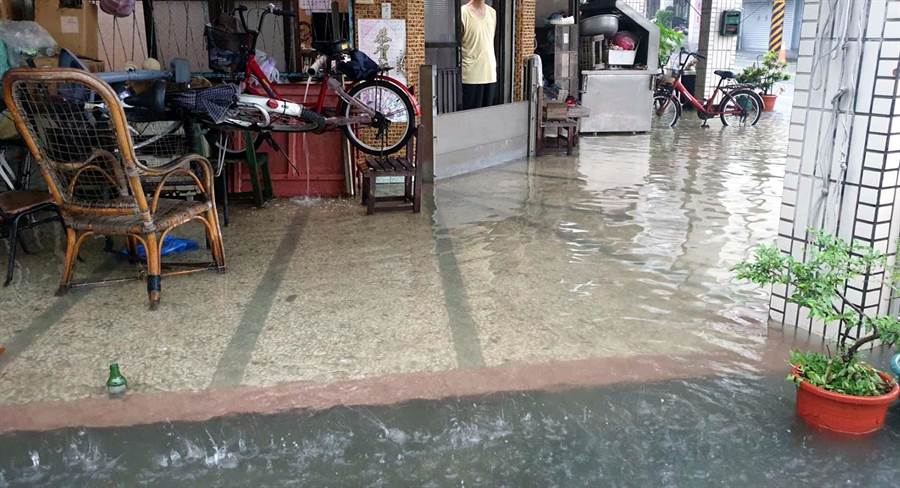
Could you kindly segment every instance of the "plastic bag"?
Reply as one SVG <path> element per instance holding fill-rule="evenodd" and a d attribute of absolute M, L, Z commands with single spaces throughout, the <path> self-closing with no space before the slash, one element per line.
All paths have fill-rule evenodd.
<path fill-rule="evenodd" d="M 102 11 L 110 15 L 117 17 L 128 17 L 135 11 L 135 0 L 101 0 L 99 5 Z"/>
<path fill-rule="evenodd" d="M 35 22 L 29 21 L 0 21 L 0 38 L 6 45 L 6 49 L 9 65 L 13 67 L 25 66 L 29 58 L 48 56 L 56 56 L 60 50 L 53 37 L 41 26 Z"/>
<path fill-rule="evenodd" d="M 637 48 L 638 37 L 631 32 L 627 31 L 621 31 L 614 35 L 611 41 L 613 45 L 625 50 L 631 51 Z"/>
<path fill-rule="evenodd" d="M 264 74 L 269 81 L 276 84 L 280 82 L 280 73 L 277 67 L 275 59 L 269 56 L 262 51 L 256 49 L 256 58 L 259 65 Z"/>
<path fill-rule="evenodd" d="M 161 251 L 161 256 L 165 257 L 174 254 L 187 252 L 199 249 L 199 246 L 197 242 L 189 239 L 178 238 L 171 236 L 166 236 Z M 146 252 L 142 244 L 138 244 L 136 247 L 136 254 L 142 259 L 146 259 Z M 128 256 L 128 252 L 126 248 L 121 251 L 121 255 Z"/>

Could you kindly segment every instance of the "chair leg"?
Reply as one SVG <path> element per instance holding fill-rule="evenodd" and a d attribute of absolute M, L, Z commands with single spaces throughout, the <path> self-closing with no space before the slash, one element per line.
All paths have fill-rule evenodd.
<path fill-rule="evenodd" d="M 147 258 L 147 284 L 148 296 L 151 310 L 155 310 L 158 306 L 160 301 L 161 287 L 161 275 L 160 246 L 157 233 L 145 235 L 145 247 Z"/>
<path fill-rule="evenodd" d="M 361 194 L 362 196 L 361 201 L 362 205 L 367 205 L 370 194 L 370 190 L 368 186 L 368 179 L 367 175 L 363 175 L 361 179 Z"/>
<path fill-rule="evenodd" d="M 422 191 L 422 182 L 421 171 L 417 170 L 414 182 L 413 205 L 413 209 L 414 213 L 420 213 L 421 209 Z"/>
<path fill-rule="evenodd" d="M 78 253 L 79 241 L 77 233 L 74 229 L 66 228 L 67 246 L 63 273 L 58 291 L 57 292 L 57 296 L 61 296 L 67 293 L 72 280 L 74 266 Z"/>
<path fill-rule="evenodd" d="M 404 176 L 404 197 L 407 202 L 411 202 L 413 197 L 412 193 L 413 179 L 412 175 L 407 175 L 409 176 Z"/>
<path fill-rule="evenodd" d="M 130 236 L 126 236 L 126 247 L 128 254 L 130 262 L 135 263 L 139 258 L 137 250 L 137 241 L 134 237 L 129 235 Z"/>
<path fill-rule="evenodd" d="M 226 267 L 225 263 L 224 248 L 221 232 L 219 225 L 217 212 L 215 208 L 207 212 L 206 219 L 208 223 L 207 230 L 207 239 L 214 260 L 219 271 L 224 271 Z"/>
<path fill-rule="evenodd" d="M 376 177 L 374 172 L 370 172 L 370 173 L 366 175 L 366 186 L 368 187 L 367 212 L 368 215 L 371 215 L 375 213 L 376 194 L 375 188 L 376 182 Z"/>
<path fill-rule="evenodd" d="M 18 218 L 9 224 L 8 233 L 9 251 L 7 271 L 6 277 L 3 286 L 6 287 L 11 284 L 15 268 L 15 261 L 17 246 Z"/>
<path fill-rule="evenodd" d="M 536 143 L 535 152 L 537 156 L 540 156 L 543 151 L 544 145 L 544 129 L 539 125 L 538 129 L 536 132 Z"/>

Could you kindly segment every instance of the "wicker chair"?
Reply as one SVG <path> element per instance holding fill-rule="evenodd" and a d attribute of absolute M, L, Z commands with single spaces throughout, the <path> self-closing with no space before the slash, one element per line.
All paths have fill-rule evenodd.
<path fill-rule="evenodd" d="M 146 248 L 146 279 L 151 309 L 159 304 L 162 277 L 161 248 L 163 241 L 173 228 L 194 220 L 200 221 L 205 227 L 214 262 L 179 268 L 166 276 L 208 269 L 225 270 L 224 249 L 215 204 L 213 184 L 214 175 L 210 163 L 200 155 L 185 155 L 163 166 L 147 167 L 138 160 L 123 110 L 110 86 L 87 72 L 78 70 L 53 68 L 49 69 L 11 69 L 4 78 L 4 97 L 18 129 L 41 169 L 50 191 L 63 217 L 67 232 L 67 251 L 59 292 L 64 293 L 74 286 L 97 283 L 72 283 L 73 269 L 80 247 L 89 235 L 124 236 L 133 256 L 138 241 Z M 198 189 L 198 197 L 192 201 L 163 198 L 162 193 L 170 178 L 190 178 Z"/>

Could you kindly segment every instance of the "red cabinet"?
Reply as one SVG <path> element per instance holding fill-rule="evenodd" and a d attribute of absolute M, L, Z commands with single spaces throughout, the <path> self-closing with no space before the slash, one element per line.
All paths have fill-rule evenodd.
<path fill-rule="evenodd" d="M 330 131 L 323 134 L 307 133 L 296 134 L 280 133 L 274 134 L 274 138 L 293 162 L 293 168 L 284 155 L 265 144 L 258 151 L 267 154 L 274 192 L 277 197 L 303 196 L 333 198 L 345 195 L 345 179 L 342 149 L 343 133 L 339 131 Z M 322 84 L 310 83 L 308 91 L 305 83 L 277 85 L 277 90 L 285 98 L 308 107 L 314 107 Z M 250 190 L 249 170 L 244 163 L 231 167 L 231 191 L 242 192 Z M 336 94 L 326 95 L 326 108 L 335 108 L 339 100 Z"/>

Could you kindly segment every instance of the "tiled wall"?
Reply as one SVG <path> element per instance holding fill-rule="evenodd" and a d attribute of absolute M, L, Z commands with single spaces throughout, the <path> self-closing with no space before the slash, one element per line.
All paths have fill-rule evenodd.
<path fill-rule="evenodd" d="M 642 14 L 646 14 L 646 0 L 624 0 L 624 3 L 637 11 Z"/>
<path fill-rule="evenodd" d="M 719 78 L 714 74 L 714 70 L 731 69 L 734 65 L 738 36 L 723 36 L 719 35 L 722 12 L 726 10 L 742 9 L 742 0 L 704 0 L 701 11 L 701 25 L 698 51 L 706 56 L 707 60 L 698 62 L 697 69 L 697 94 L 703 93 L 703 97 L 710 97 Z"/>
<path fill-rule="evenodd" d="M 897 70 L 900 65 L 900 0 L 837 0 L 834 13 L 829 10 L 830 1 L 806 0 L 803 17 L 780 222 L 778 244 L 783 251 L 801 259 L 806 253 L 806 232 L 809 227 L 822 228 L 852 242 L 872 247 L 889 256 L 889 263 L 893 263 L 900 226 L 898 171 L 900 167 L 900 109 L 897 105 L 898 85 Z M 871 274 L 847 285 L 848 298 L 868 313 L 887 312 L 891 296 L 884 270 L 874 270 Z M 771 318 L 786 325 L 796 325 L 829 336 L 837 335 L 837 325 L 826 327 L 809 319 L 806 312 L 785 301 L 791 290 L 776 285 L 771 302 Z"/>

